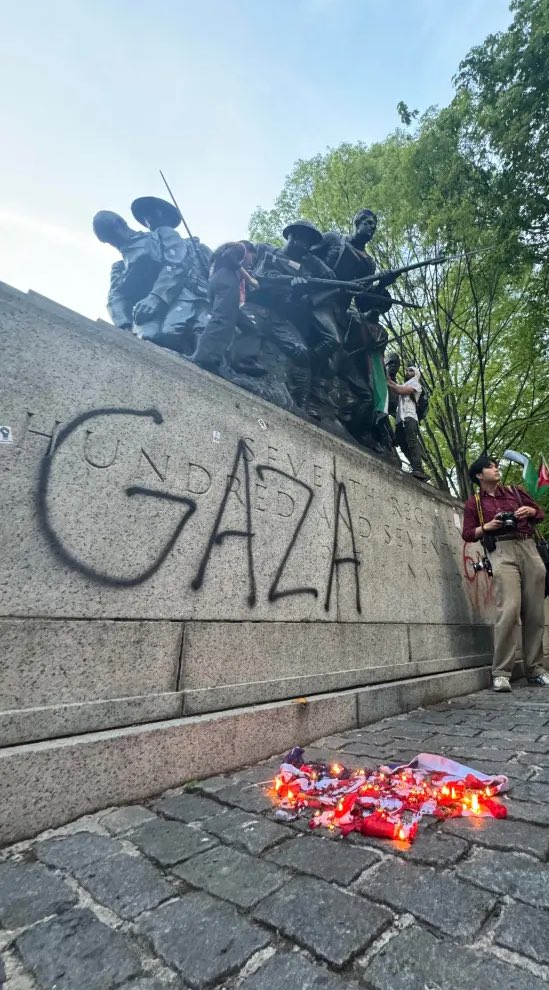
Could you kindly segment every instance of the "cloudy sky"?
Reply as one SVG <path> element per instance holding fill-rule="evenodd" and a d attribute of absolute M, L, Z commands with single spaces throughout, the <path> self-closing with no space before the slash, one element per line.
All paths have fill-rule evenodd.
<path fill-rule="evenodd" d="M 22 289 L 32 288 L 92 317 L 106 316 L 104 305 L 110 265 L 117 254 L 94 239 L 90 218 L 99 209 L 112 209 L 129 218 L 129 202 L 140 194 L 164 195 L 158 169 L 164 170 L 193 231 L 214 248 L 222 240 L 246 236 L 249 216 L 256 205 L 270 206 L 293 162 L 345 141 L 381 139 L 398 124 L 396 105 L 400 100 L 420 110 L 451 98 L 451 77 L 468 49 L 511 21 L 506 0 L 237 0 L 4 0 L 0 55 L 3 149 L 0 155 L 0 279 Z"/>

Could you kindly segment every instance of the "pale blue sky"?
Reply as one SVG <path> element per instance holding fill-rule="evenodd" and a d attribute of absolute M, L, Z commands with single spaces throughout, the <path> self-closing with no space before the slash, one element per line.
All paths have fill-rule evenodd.
<path fill-rule="evenodd" d="M 214 248 L 222 240 L 246 236 L 248 218 L 256 205 L 270 206 L 294 161 L 346 141 L 381 139 L 398 124 L 396 105 L 400 99 L 419 109 L 449 101 L 452 93 L 451 78 L 468 49 L 511 21 L 506 0 L 161 0 L 4 0 L 0 49 L 3 149 L 0 159 L 0 280 L 41 292 L 92 317 L 105 316 L 104 302 L 114 250 L 95 241 L 90 220 L 97 209 L 113 209 L 130 219 L 129 202 L 140 194 L 164 195 L 157 169 L 164 169 L 193 231 Z"/>

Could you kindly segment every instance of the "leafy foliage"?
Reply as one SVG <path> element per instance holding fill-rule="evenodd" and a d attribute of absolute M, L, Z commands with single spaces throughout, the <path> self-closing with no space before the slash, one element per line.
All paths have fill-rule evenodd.
<path fill-rule="evenodd" d="M 474 47 L 460 66 L 456 81 L 460 90 L 469 96 L 470 106 L 467 127 L 476 162 L 483 162 L 492 173 L 505 225 L 518 227 L 529 241 L 538 244 L 542 253 L 546 253 L 549 224 L 547 193 L 549 184 L 549 0 L 515 0 L 510 4 L 515 16 L 509 30 L 488 37 L 482 46 Z"/>
<path fill-rule="evenodd" d="M 345 144 L 295 164 L 271 210 L 256 209 L 249 224 L 253 239 L 279 242 L 284 225 L 301 215 L 325 230 L 349 231 L 353 215 L 364 206 L 378 213 L 378 233 L 370 248 L 380 268 L 393 268 L 444 252 L 451 260 L 400 278 L 392 293 L 422 306 L 418 311 L 394 307 L 385 319 L 392 339 L 388 350 L 397 350 L 405 363 L 419 363 L 431 397 L 428 417 L 422 426 L 429 470 L 438 486 L 464 498 L 471 492 L 466 466 L 482 449 L 499 453 L 508 446 L 534 455 L 549 446 L 548 273 L 531 241 L 542 230 L 543 212 L 536 190 L 549 188 L 549 150 L 544 143 L 549 116 L 529 131 L 530 157 L 514 146 L 524 139 L 526 120 L 549 100 L 549 64 L 539 64 L 539 43 L 549 25 L 549 0 L 517 0 L 515 21 L 507 33 L 491 37 L 467 57 L 460 70 L 457 93 L 450 106 L 438 111 L 432 107 L 420 117 L 401 102 L 398 109 L 404 125 L 381 142 Z M 494 119 L 506 105 L 512 124 L 506 131 Z M 496 113 L 493 104 L 508 95 Z M 522 105 L 521 87 L 529 80 Z M 533 183 L 529 197 L 524 188 Z"/>

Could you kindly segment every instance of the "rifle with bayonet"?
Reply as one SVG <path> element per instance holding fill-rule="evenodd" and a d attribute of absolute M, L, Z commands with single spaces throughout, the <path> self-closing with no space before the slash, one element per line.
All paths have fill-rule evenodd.
<path fill-rule="evenodd" d="M 294 276 L 280 273 L 270 275 L 255 273 L 254 277 L 262 284 L 291 283 L 296 277 L 305 280 L 308 286 L 330 289 L 338 289 L 350 292 L 355 295 L 365 294 L 374 309 L 376 304 L 386 307 L 388 303 L 411 309 L 421 309 L 420 305 L 393 298 L 389 296 L 382 296 L 368 290 L 370 286 L 380 289 L 392 284 L 402 275 L 418 269 L 443 263 L 452 259 L 441 255 L 391 270 L 381 271 L 365 277 L 350 281 L 318 278 L 298 275 Z"/>
<path fill-rule="evenodd" d="M 281 274 L 265 275 L 255 273 L 254 277 L 261 285 L 278 284 L 283 283 L 290 284 L 297 278 L 306 282 L 308 286 L 330 289 L 338 289 L 345 290 L 353 294 L 358 295 L 365 293 L 375 309 L 375 304 L 386 306 L 389 301 L 391 305 L 398 305 L 405 308 L 420 309 L 420 305 L 393 298 L 389 296 L 382 296 L 364 289 L 363 280 L 349 281 L 344 281 L 332 279 L 326 279 L 304 276 L 294 276 Z"/>
<path fill-rule="evenodd" d="M 355 281 L 362 286 L 367 286 L 372 285 L 376 282 L 380 283 L 380 287 L 385 287 L 394 283 L 400 276 L 409 272 L 433 265 L 437 265 L 455 259 L 441 255 L 406 265 L 396 269 L 390 269 L 386 271 L 381 271 Z"/>

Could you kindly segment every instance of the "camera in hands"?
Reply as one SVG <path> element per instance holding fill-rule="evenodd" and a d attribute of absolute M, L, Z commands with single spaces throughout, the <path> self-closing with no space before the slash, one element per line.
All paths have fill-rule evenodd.
<path fill-rule="evenodd" d="M 511 532 L 517 529 L 518 524 L 518 520 L 514 512 L 508 511 L 501 511 L 494 517 L 502 522 L 502 532 Z"/>

